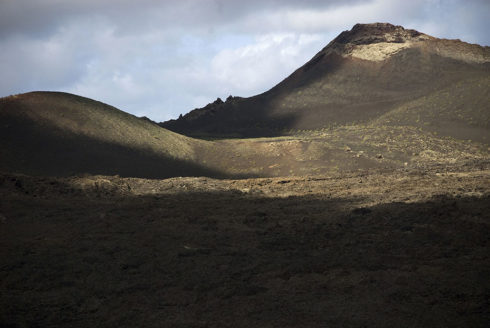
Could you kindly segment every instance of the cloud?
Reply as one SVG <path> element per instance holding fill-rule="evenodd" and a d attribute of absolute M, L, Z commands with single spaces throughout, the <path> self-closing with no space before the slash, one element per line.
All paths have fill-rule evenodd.
<path fill-rule="evenodd" d="M 145 115 L 157 121 L 172 118 L 221 97 L 230 95 L 248 96 L 266 91 L 293 72 L 342 31 L 359 22 L 384 21 L 402 25 L 439 37 L 457 38 L 482 44 L 490 44 L 489 27 L 490 6 L 488 1 L 386 0 L 358 1 L 335 1 L 252 0 L 248 1 L 198 0 L 165 1 L 147 0 L 134 1 L 128 0 L 2 0 L 0 5 L 0 68 L 2 75 L 0 82 L 0 96 L 34 90 L 58 90 L 71 92 L 103 101 L 140 116 Z"/>
<path fill-rule="evenodd" d="M 81 17 L 94 16 L 105 17 L 117 25 L 121 33 L 137 33 L 155 26 L 166 28 L 177 26 L 187 29 L 200 30 L 204 27 L 211 28 L 229 25 L 235 25 L 236 21 L 257 13 L 274 11 L 278 8 L 327 8 L 341 4 L 347 4 L 361 2 L 357 0 L 306 0 L 302 1 L 286 0 L 257 0 L 241 1 L 219 0 L 186 0 L 172 1 L 142 0 L 136 1 L 126 0 L 5 0 L 1 3 L 0 20 L 0 35 L 4 36 L 12 34 L 43 35 L 51 33 L 60 26 Z"/>
<path fill-rule="evenodd" d="M 288 34 L 270 34 L 257 37 L 254 43 L 242 47 L 222 50 L 212 59 L 211 66 L 211 75 L 221 84 L 223 89 L 235 90 L 239 93 L 248 96 L 264 91 L 281 81 L 285 77 L 283 72 L 291 72 L 298 67 L 298 63 L 306 62 L 323 44 L 323 39 L 321 35 L 311 34 Z"/>
<path fill-rule="evenodd" d="M 81 75 L 83 75 L 85 70 L 84 63 L 94 55 L 88 49 L 79 44 L 78 39 L 76 35 L 57 34 L 45 39 L 26 39 L 21 37 L 11 38 L 1 43 L 0 62 L 2 73 L 2 77 L 0 80 L 0 89 L 4 94 L 25 91 L 40 88 L 55 89 L 62 88 L 69 85 Z"/>

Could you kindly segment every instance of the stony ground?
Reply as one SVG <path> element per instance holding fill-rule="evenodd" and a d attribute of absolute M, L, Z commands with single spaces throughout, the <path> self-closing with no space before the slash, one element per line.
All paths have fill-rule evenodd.
<path fill-rule="evenodd" d="M 60 179 L 4 174 L 0 176 L 0 326 L 15 327 L 377 327 L 486 327 L 490 319 L 490 251 L 490 163 L 474 163 L 470 165 L 387 171 L 369 171 L 323 176 L 234 180 L 217 180 L 205 178 L 179 178 L 152 180 L 99 176 L 88 176 Z"/>

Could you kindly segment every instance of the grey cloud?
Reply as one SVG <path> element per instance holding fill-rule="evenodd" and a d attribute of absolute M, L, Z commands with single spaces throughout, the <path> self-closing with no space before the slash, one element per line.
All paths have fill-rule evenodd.
<path fill-rule="evenodd" d="M 235 23 L 241 18 L 253 13 L 283 8 L 322 9 L 340 5 L 344 6 L 353 3 L 359 3 L 359 0 L 332 0 L 328 1 L 314 0 L 297 1 L 291 0 L 280 1 L 276 0 L 227 1 L 221 0 L 192 0 L 170 1 L 142 0 L 137 1 L 123 0 L 74 0 L 70 1 L 56 0 L 3 0 L 0 4 L 0 38 L 15 34 L 27 35 L 34 37 L 42 37 L 53 33 L 67 22 L 88 17 L 104 17 L 118 28 L 122 32 L 135 32 L 154 27 L 180 27 L 200 29 L 224 26 Z"/>
<path fill-rule="evenodd" d="M 168 119 L 220 97 L 230 95 L 247 96 L 265 91 L 284 78 L 310 58 L 340 32 L 359 22 L 387 21 L 440 37 L 459 38 L 472 42 L 489 44 L 489 1 L 434 1 L 412 0 L 333 1 L 261 0 L 239 1 L 217 0 L 183 0 L 177 1 L 135 0 L 0 0 L 0 70 L 3 78 L 0 82 L 0 96 L 34 90 L 57 90 L 71 92 L 103 101 L 138 115 L 145 115 L 156 120 Z"/>
<path fill-rule="evenodd" d="M 101 19 L 112 25 L 119 34 L 137 34 L 154 29 L 183 30 L 204 35 L 211 33 L 235 32 L 246 33 L 267 32 L 298 28 L 298 25 L 289 26 L 284 14 L 290 11 L 322 11 L 368 5 L 382 4 L 384 8 L 380 8 L 372 16 L 374 20 L 388 10 L 390 15 L 386 20 L 393 21 L 393 16 L 398 16 L 403 22 L 416 21 L 421 18 L 426 22 L 441 14 L 453 11 L 466 11 L 470 8 L 472 14 L 482 16 L 477 21 L 487 21 L 490 13 L 490 2 L 484 0 L 462 1 L 386 1 L 374 0 L 370 1 L 352 0 L 306 0 L 302 1 L 292 0 L 251 0 L 247 1 L 213 0 L 188 0 L 170 1 L 142 0 L 136 1 L 124 0 L 3 0 L 0 3 L 0 39 L 20 34 L 29 38 L 44 38 L 55 33 L 65 25 L 78 20 L 82 21 Z M 337 17 L 337 22 L 344 19 L 344 26 L 361 21 L 347 10 L 344 17 Z M 272 24 L 267 18 L 272 15 L 283 21 Z M 308 22 L 304 22 L 303 26 L 308 26 Z M 480 34 L 488 33 L 480 30 Z M 483 27 L 489 27 L 487 22 Z M 475 20 L 468 22 L 474 24 Z"/>

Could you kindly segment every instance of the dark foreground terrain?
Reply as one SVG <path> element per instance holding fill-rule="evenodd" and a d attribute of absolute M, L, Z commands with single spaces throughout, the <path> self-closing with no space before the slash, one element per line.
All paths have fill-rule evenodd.
<path fill-rule="evenodd" d="M 341 173 L 329 176 L 235 180 L 217 180 L 206 178 L 177 178 L 158 180 L 98 176 L 47 178 L 8 174 L 0 175 L 0 327 L 384 327 L 486 327 L 490 319 L 490 261 L 489 257 L 490 215 L 490 164 L 480 162 L 465 166 L 382 172 Z"/>

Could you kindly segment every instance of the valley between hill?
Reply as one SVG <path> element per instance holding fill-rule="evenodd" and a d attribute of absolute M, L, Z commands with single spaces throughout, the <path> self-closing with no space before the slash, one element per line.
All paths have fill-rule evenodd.
<path fill-rule="evenodd" d="M 86 174 L 118 175 L 126 177 L 157 178 L 166 178 L 178 176 L 205 176 L 219 178 L 239 178 L 320 175 L 342 172 L 362 171 L 367 169 L 390 170 L 403 168 L 428 167 L 435 165 L 472 163 L 489 160 L 490 154 L 487 140 L 488 130 L 488 112 L 482 111 L 479 116 L 472 116 L 464 112 L 466 107 L 457 102 L 454 106 L 431 107 L 431 102 L 414 101 L 367 123 L 354 123 L 316 130 L 301 130 L 279 137 L 204 140 L 191 138 L 171 132 L 148 120 L 138 118 L 102 103 L 70 94 L 50 92 L 34 92 L 0 99 L 0 115 L 2 127 L 0 131 L 0 171 L 43 176 L 68 176 Z M 466 103 L 474 114 L 482 100 L 474 99 L 476 106 Z M 448 130 L 443 118 L 452 121 L 453 129 Z"/>

